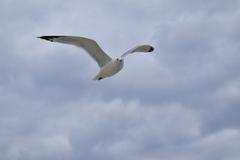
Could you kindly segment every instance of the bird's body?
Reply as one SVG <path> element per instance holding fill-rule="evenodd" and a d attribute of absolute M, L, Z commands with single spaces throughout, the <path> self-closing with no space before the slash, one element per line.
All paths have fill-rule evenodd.
<path fill-rule="evenodd" d="M 152 46 L 148 45 L 143 45 L 135 47 L 131 49 L 126 52 L 121 56 L 119 58 L 113 59 L 104 52 L 94 40 L 82 37 L 70 36 L 44 36 L 40 37 L 37 38 L 39 38 L 47 40 L 52 42 L 56 42 L 68 44 L 73 45 L 79 47 L 83 49 L 96 61 L 100 68 L 100 70 L 98 74 L 94 77 L 94 80 L 99 80 L 103 79 L 107 77 L 111 77 L 117 73 L 123 68 L 124 64 L 124 57 L 125 57 L 130 54 L 137 52 L 151 52 L 155 49 Z"/>
<path fill-rule="evenodd" d="M 120 71 L 123 67 L 124 66 L 124 62 L 123 60 L 115 59 L 116 60 L 112 60 L 102 67 L 99 72 L 94 78 L 94 80 L 100 80 L 107 77 L 110 77 L 114 75 Z"/>

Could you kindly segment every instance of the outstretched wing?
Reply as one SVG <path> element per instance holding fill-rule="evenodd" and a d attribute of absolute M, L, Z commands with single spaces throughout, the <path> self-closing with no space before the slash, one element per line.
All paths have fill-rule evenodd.
<path fill-rule="evenodd" d="M 128 55 L 136 52 L 151 52 L 155 49 L 151 46 L 149 45 L 139 45 L 141 46 L 137 46 L 129 50 L 122 55 L 121 58 L 123 58 Z"/>
<path fill-rule="evenodd" d="M 82 37 L 70 36 L 40 36 L 42 37 L 37 37 L 39 38 L 53 42 L 57 42 L 62 43 L 73 45 L 79 47 L 83 49 L 98 63 L 99 67 L 101 67 L 105 65 L 107 63 L 113 59 L 107 55 L 94 40 Z"/>

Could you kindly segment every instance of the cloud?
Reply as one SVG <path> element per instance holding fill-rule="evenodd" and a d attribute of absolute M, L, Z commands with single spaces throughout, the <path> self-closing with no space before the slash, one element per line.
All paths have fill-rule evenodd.
<path fill-rule="evenodd" d="M 239 145 L 238 141 L 236 141 L 239 137 L 239 130 L 231 129 L 227 129 L 229 130 L 225 130 L 209 135 L 191 143 L 190 145 L 175 149 L 175 150 L 174 154 L 167 154 L 164 158 L 168 157 L 168 158 L 173 160 L 178 159 L 182 160 L 183 159 L 188 159 L 186 160 L 195 159 L 199 160 L 203 158 L 208 160 L 213 159 L 238 159 L 239 156 L 237 152 Z"/>
<path fill-rule="evenodd" d="M 4 159 L 33 159 L 65 157 L 67 158 L 73 156 L 72 159 L 87 158 L 91 157 L 94 158 L 100 157 L 102 159 L 109 158 L 122 159 L 120 158 L 134 157 L 154 151 L 163 148 L 167 145 L 179 144 L 199 137 L 199 122 L 193 111 L 184 109 L 180 104 L 175 104 L 164 106 L 150 106 L 147 108 L 138 102 L 134 101 L 126 103 L 119 99 L 114 100 L 110 102 L 105 102 L 99 99 L 91 103 L 91 99 L 82 99 L 69 103 L 60 103 L 56 106 L 49 106 L 40 101 L 36 105 L 36 101 L 33 102 L 29 111 L 29 100 L 26 106 L 23 101 L 18 107 L 22 109 L 13 113 L 11 108 L 16 107 L 16 103 L 6 111 L 7 116 L 2 116 L 1 120 L 2 124 L 3 134 L 10 134 L 13 138 L 6 139 L 1 143 L 1 147 L 5 146 L 5 152 L 0 156 Z"/>
<path fill-rule="evenodd" d="M 178 1 L 126 1 L 116 2 L 107 0 L 99 1 L 48 1 L 35 2 L 26 0 L 21 3 L 13 0 L 0 2 L 0 13 L 1 23 L 0 38 L 1 42 L 0 67 L 0 159 L 123 159 L 238 159 L 239 139 L 239 62 L 239 4 L 238 0 L 224 1 Z M 153 44 L 156 50 L 153 54 L 132 55 L 125 60 L 125 68 L 118 75 L 100 82 L 90 81 L 97 72 L 99 67 L 83 51 L 71 46 L 50 43 L 40 40 L 34 37 L 50 34 L 79 35 L 96 39 L 102 48 L 113 57 L 119 56 L 126 50 L 136 45 L 148 43 Z"/>
<path fill-rule="evenodd" d="M 146 106 L 136 101 L 132 101 L 127 103 L 117 99 L 107 102 L 100 99 L 93 101 L 89 98 L 64 104 L 60 102 L 57 107 L 52 106 L 51 108 L 40 101 L 31 107 L 35 107 L 29 113 L 29 106 L 25 106 L 23 101 L 21 104 L 21 112 L 10 112 L 7 117 L 2 117 L 2 122 L 8 123 L 4 126 L 0 126 L 9 134 L 15 138 L 1 140 L 1 148 L 4 148 L 1 158 L 6 159 L 50 159 L 54 158 L 73 159 L 85 158 L 96 159 L 154 159 L 158 158 L 181 159 L 198 159 L 197 157 L 208 159 L 224 157 L 233 159 L 238 157 L 238 153 L 236 149 L 239 145 L 237 140 L 239 137 L 239 130 L 235 129 L 228 129 L 204 136 L 201 133 L 201 120 L 198 113 L 193 110 L 186 109 L 183 105 L 174 103 L 160 106 Z M 23 122 L 21 117 L 25 117 Z M 221 154 L 216 153 L 221 152 Z"/>

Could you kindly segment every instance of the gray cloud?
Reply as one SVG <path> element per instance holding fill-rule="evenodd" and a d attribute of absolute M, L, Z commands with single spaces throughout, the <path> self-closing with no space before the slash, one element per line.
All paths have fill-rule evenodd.
<path fill-rule="evenodd" d="M 4 0 L 0 2 L 1 29 L 0 34 L 1 43 L 0 66 L 0 159 L 12 160 L 19 159 L 145 159 L 197 159 L 239 159 L 239 107 L 240 102 L 239 67 L 239 4 L 238 0 L 224 1 L 170 1 L 126 1 L 116 2 L 107 0 L 101 1 L 47 1 L 35 2 L 27 0 L 22 1 Z M 85 36 L 96 39 L 105 51 L 115 57 L 137 44 L 146 43 L 154 44 L 156 51 L 151 55 L 129 56 L 126 60 L 124 70 L 114 77 L 98 82 L 90 80 L 98 71 L 97 65 L 82 51 L 74 47 L 58 44 L 48 43 L 34 37 L 47 34 L 64 34 Z"/>

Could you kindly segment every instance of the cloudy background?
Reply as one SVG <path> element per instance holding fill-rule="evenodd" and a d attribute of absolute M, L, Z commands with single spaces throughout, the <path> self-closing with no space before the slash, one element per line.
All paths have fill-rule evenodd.
<path fill-rule="evenodd" d="M 157 160 L 161 159 L 172 160 L 238 160 L 240 156 L 240 50 L 240 0 L 185 0 L 181 1 L 175 0 L 123 0 L 119 1 L 107 0 L 78 0 L 43 0 L 39 1 L 25 0 L 0 0 L 0 146 L 0 160 L 22 160 L 39 159 L 77 160 L 81 159 L 92 160 L 104 160 L 108 159 L 119 160 Z M 55 34 L 60 35 L 78 35 L 95 39 L 103 49 L 113 57 L 117 57 L 130 48 L 139 44 L 151 44 L 156 47 L 154 53 L 128 57 L 125 62 L 125 68 L 117 76 L 101 81 L 91 81 L 98 71 L 98 66 L 83 51 L 71 46 L 49 43 L 34 37 Z"/>

